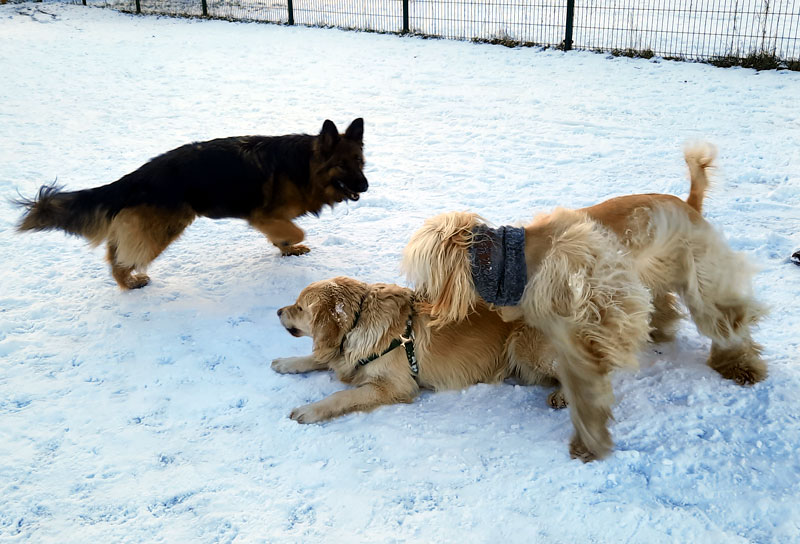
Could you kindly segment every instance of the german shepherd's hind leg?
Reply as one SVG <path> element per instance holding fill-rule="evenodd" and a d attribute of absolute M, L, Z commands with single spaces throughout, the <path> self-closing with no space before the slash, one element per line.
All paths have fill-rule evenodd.
<path fill-rule="evenodd" d="M 107 259 L 110 264 L 112 276 L 121 288 L 125 290 L 136 289 L 146 286 L 151 279 L 145 274 L 133 274 L 134 267 L 122 265 L 117 261 L 117 247 L 115 243 L 109 242 L 107 245 Z"/>
<path fill-rule="evenodd" d="M 190 209 L 172 210 L 165 210 L 149 206 L 137 206 L 138 207 L 124 209 L 116 215 L 110 226 L 107 244 L 107 255 L 112 271 L 112 275 L 122 289 L 134 289 L 143 287 L 149 283 L 150 278 L 144 273 L 149 265 L 171 242 L 175 240 L 194 219 L 194 214 Z M 133 274 L 134 269 L 139 273 Z"/>
<path fill-rule="evenodd" d="M 263 233 L 281 252 L 282 256 L 295 256 L 302 255 L 311 251 L 308 247 L 299 243 L 304 239 L 304 232 L 291 221 L 283 219 L 277 219 L 264 217 L 260 214 L 253 214 L 248 220 L 251 226 Z"/>

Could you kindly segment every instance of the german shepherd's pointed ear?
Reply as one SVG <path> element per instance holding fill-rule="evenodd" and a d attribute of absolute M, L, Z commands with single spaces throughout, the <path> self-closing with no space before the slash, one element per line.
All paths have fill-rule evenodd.
<path fill-rule="evenodd" d="M 364 123 L 363 118 L 357 118 L 350 124 L 346 130 L 345 134 L 345 138 L 355 142 L 363 146 L 363 141 Z"/>
<path fill-rule="evenodd" d="M 320 149 L 324 154 L 330 154 L 338 143 L 340 139 L 340 135 L 336 126 L 330 119 L 325 119 L 322 129 L 319 135 Z"/>

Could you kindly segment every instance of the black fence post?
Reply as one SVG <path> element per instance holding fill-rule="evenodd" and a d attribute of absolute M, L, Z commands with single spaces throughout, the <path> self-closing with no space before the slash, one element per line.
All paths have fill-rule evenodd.
<path fill-rule="evenodd" d="M 574 0 L 567 0 L 566 23 L 565 29 L 564 48 L 565 51 L 568 51 L 572 49 L 573 41 L 573 34 L 574 12 Z"/>
<path fill-rule="evenodd" d="M 402 33 L 409 33 L 409 0 L 403 0 L 402 4 L 403 14 L 403 26 Z"/>
<path fill-rule="evenodd" d="M 207 18 L 208 14 L 207 0 L 202 0 L 202 15 Z"/>
<path fill-rule="evenodd" d="M 294 25 L 294 21 L 293 4 L 292 0 L 287 0 L 288 20 L 289 21 L 287 21 L 289 25 Z"/>
<path fill-rule="evenodd" d="M 141 9 L 140 0 L 135 0 L 136 9 L 136 13 L 139 14 L 141 14 Z"/>

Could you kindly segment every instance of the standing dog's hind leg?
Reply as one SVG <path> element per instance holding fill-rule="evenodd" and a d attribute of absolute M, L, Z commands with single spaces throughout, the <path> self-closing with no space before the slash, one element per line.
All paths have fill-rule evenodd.
<path fill-rule="evenodd" d="M 764 379 L 767 374 L 766 364 L 761 357 L 761 346 L 752 340 L 751 329 L 767 311 L 751 294 L 751 283 L 752 269 L 743 256 L 732 251 L 722 239 L 709 228 L 696 237 L 690 263 L 695 272 L 692 279 L 682 291 L 682 297 L 691 314 L 699 332 L 713 340 L 708 365 L 724 377 L 742 385 L 754 384 Z"/>
<path fill-rule="evenodd" d="M 740 385 L 751 385 L 763 380 L 767 374 L 766 364 L 760 356 L 762 349 L 760 345 L 751 340 L 731 348 L 723 348 L 716 342 L 712 342 L 711 352 L 707 364 L 725 378 L 732 380 Z"/>
<path fill-rule="evenodd" d="M 136 289 L 146 286 L 151 279 L 145 274 L 133 274 L 134 267 L 120 264 L 117 259 L 117 247 L 115 243 L 109 241 L 107 244 L 107 259 L 110 264 L 112 276 L 121 288 L 125 290 Z"/>
<path fill-rule="evenodd" d="M 650 318 L 650 341 L 656 343 L 660 343 L 672 341 L 675 336 L 679 322 L 684 316 L 683 312 L 681 311 L 677 296 L 671 292 L 654 293 L 653 300 L 654 310 Z"/>

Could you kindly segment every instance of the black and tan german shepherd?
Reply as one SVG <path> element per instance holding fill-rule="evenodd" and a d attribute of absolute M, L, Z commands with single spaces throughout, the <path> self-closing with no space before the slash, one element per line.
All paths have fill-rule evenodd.
<path fill-rule="evenodd" d="M 145 268 L 200 215 L 211 218 L 242 218 L 265 235 L 285 255 L 302 255 L 310 250 L 301 243 L 305 233 L 291 221 L 305 214 L 318 214 L 324 205 L 333 205 L 344 200 L 356 200 L 369 186 L 363 171 L 363 119 L 357 118 L 341 136 L 334 123 L 326 119 L 319 135 L 249 136 L 224 138 L 184 145 L 154 158 L 133 172 L 108 185 L 79 191 L 65 192 L 53 185 L 41 187 L 35 199 L 16 201 L 28 209 L 18 226 L 18 231 L 60 229 L 86 238 L 93 247 L 105 241 L 112 275 L 122 289 L 141 288 L 150 281 Z"/>

